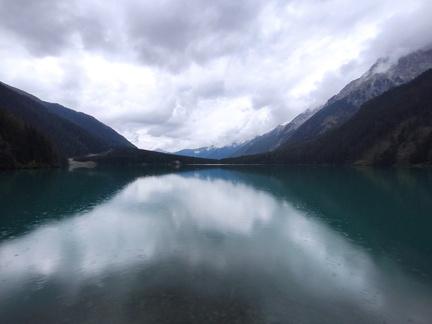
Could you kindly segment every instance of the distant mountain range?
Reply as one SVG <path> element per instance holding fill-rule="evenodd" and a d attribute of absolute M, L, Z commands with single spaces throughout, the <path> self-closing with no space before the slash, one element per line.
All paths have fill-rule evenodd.
<path fill-rule="evenodd" d="M 291 134 L 303 123 L 319 109 L 307 110 L 299 115 L 286 125 L 279 125 L 273 130 L 263 135 L 258 136 L 251 140 L 238 144 L 237 142 L 230 145 L 221 147 L 211 146 L 194 149 L 185 149 L 173 153 L 176 154 L 193 157 L 197 157 L 217 159 L 221 159 L 229 157 L 233 157 L 256 154 L 270 151 L 278 148 L 281 143 L 281 139 L 283 139 Z"/>
<path fill-rule="evenodd" d="M 364 75 L 350 83 L 338 94 L 330 99 L 323 107 L 302 113 L 286 125 L 280 125 L 270 132 L 240 145 L 219 148 L 211 147 L 180 151 L 175 153 L 206 156 L 221 156 L 230 154 L 235 157 L 220 159 L 218 163 L 303 164 L 348 164 L 371 165 L 432 165 L 432 101 L 432 49 L 414 52 L 394 62 L 381 58 Z M 133 160 L 134 152 L 130 150 L 128 160 Z M 115 158 L 119 162 L 122 158 L 121 154 Z M 103 157 L 96 162 L 104 163 Z"/>
<path fill-rule="evenodd" d="M 387 91 L 392 88 L 410 81 L 432 67 L 432 48 L 420 50 L 400 58 L 397 62 L 392 62 L 387 58 L 381 58 L 365 73 L 359 78 L 351 82 L 336 95 L 329 99 L 324 106 L 311 110 L 307 110 L 299 115 L 286 125 L 280 125 L 271 131 L 244 143 L 235 151 L 231 154 L 230 146 L 217 149 L 224 154 L 220 154 L 219 158 L 237 157 L 245 155 L 250 155 L 272 151 L 291 143 L 296 143 L 311 140 L 318 137 L 327 131 L 340 125 L 351 118 L 360 107 L 364 103 Z M 192 156 L 195 150 L 182 150 L 183 154 Z"/>
<path fill-rule="evenodd" d="M 292 121 L 285 125 L 280 125 L 271 131 L 263 135 L 257 137 L 245 143 L 236 151 L 230 156 L 225 157 L 236 157 L 246 155 L 251 155 L 271 151 L 276 149 L 288 138 L 305 122 L 315 113 L 322 107 L 315 109 L 309 109 L 295 117 Z"/>
<path fill-rule="evenodd" d="M 219 159 L 232 156 L 236 152 L 243 147 L 247 143 L 236 144 L 238 143 L 233 143 L 233 144 L 219 148 L 214 146 L 204 147 L 199 148 L 195 149 L 184 149 L 173 153 L 175 154 L 185 156 L 205 158 L 212 159 Z"/>
<path fill-rule="evenodd" d="M 329 130 L 320 136 L 308 141 L 285 144 L 277 150 L 261 154 L 221 160 L 222 163 L 255 163 L 288 164 L 329 164 L 382 165 L 432 165 L 432 68 L 406 84 L 395 87 L 364 103 L 352 117 L 344 123 Z"/>

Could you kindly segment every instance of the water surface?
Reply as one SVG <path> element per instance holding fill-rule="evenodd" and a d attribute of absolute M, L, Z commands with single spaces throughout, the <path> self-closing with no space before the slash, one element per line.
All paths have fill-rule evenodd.
<path fill-rule="evenodd" d="M 0 173 L 0 323 L 325 323 L 432 323 L 432 173 L 427 170 L 406 169 L 287 167 L 248 167 L 230 168 L 183 167 L 179 170 L 152 167 L 63 171 L 25 171 Z"/>

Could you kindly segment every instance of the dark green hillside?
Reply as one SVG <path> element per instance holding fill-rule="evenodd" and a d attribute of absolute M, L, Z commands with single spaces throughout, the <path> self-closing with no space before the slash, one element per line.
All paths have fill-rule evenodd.
<path fill-rule="evenodd" d="M 85 161 L 93 161 L 99 164 L 106 165 L 127 165 L 150 164 L 166 164 L 171 163 L 174 161 L 178 161 L 183 164 L 213 164 L 218 163 L 218 161 L 209 159 L 184 156 L 163 153 L 139 149 L 129 148 L 117 148 L 101 154 L 78 157 L 73 160 L 84 162 Z"/>
<path fill-rule="evenodd" d="M 71 122 L 84 129 L 94 135 L 103 139 L 106 143 L 112 147 L 136 147 L 122 136 L 115 131 L 92 116 L 68 108 L 56 103 L 52 103 L 43 101 L 38 98 L 37 97 L 22 90 L 0 82 L 1 85 L 3 85 L 19 94 L 27 97 L 38 103 L 42 104 L 44 106 L 51 112 L 58 116 Z"/>
<path fill-rule="evenodd" d="M 92 116 L 79 112 L 70 109 L 58 104 L 46 102 L 43 102 L 44 106 L 50 111 L 55 114 L 65 119 L 70 121 L 96 136 L 102 138 L 106 143 L 112 147 L 128 147 L 135 148 L 135 146 L 126 139 L 111 128 L 96 119 Z"/>
<path fill-rule="evenodd" d="M 44 105 L 28 96 L 20 94 L 4 84 L 0 84 L 0 106 L 28 124 L 39 130 L 52 138 L 61 154 L 70 157 L 84 154 L 101 152 L 107 150 L 111 147 L 101 138 L 92 134 L 84 129 L 69 121 L 64 119 L 49 111 Z"/>
<path fill-rule="evenodd" d="M 54 143 L 49 138 L 39 131 L 20 120 L 5 110 L 0 107 L 0 169 L 11 168 L 29 168 L 52 167 L 56 167 L 60 166 L 60 157 Z"/>
<path fill-rule="evenodd" d="M 432 70 L 429 70 L 412 81 L 404 85 L 394 88 L 375 98 L 365 103 L 354 116 L 338 128 L 329 131 L 317 139 L 305 143 L 288 145 L 279 150 L 263 154 L 232 159 L 221 160 L 227 163 L 275 163 L 298 164 L 355 164 L 378 165 L 432 165 Z"/>

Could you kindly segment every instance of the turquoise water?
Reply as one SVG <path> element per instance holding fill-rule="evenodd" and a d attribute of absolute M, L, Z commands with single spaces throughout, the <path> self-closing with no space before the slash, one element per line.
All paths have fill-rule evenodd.
<path fill-rule="evenodd" d="M 432 323 L 432 171 L 419 169 L 340 168 L 329 167 L 183 167 L 179 169 L 150 167 L 61 171 L 25 171 L 0 173 L 0 323 Z"/>

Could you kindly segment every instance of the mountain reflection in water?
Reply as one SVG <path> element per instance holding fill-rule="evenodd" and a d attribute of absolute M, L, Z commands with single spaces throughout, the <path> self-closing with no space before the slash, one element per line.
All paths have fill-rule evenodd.
<path fill-rule="evenodd" d="M 432 321 L 432 287 L 430 263 L 407 267 L 394 256 L 382 241 L 372 242 L 364 228 L 344 229 L 342 224 L 347 214 L 357 215 L 362 212 L 350 210 L 348 201 L 339 201 L 327 191 L 309 204 L 307 199 L 314 199 L 314 192 L 304 198 L 305 190 L 288 184 L 300 175 L 298 171 L 277 176 L 264 172 L 251 173 L 220 169 L 212 169 L 143 176 L 130 181 L 111 197 L 94 206 L 62 219 L 49 219 L 30 231 L 3 241 L 0 246 L 0 323 L 30 322 L 34 323 L 61 322 L 160 323 L 368 323 L 428 323 Z M 425 256 L 425 251 L 399 242 L 399 247 L 409 254 Z M 344 176 L 354 173 L 371 185 L 370 179 L 381 179 L 367 172 L 351 171 Z M 330 170 L 308 170 L 308 177 Z M 344 189 L 338 194 L 345 200 L 354 197 L 344 197 Z M 368 237 L 367 242 L 361 242 L 360 237 Z M 325 206 L 330 203 L 335 205 L 326 210 Z"/>

